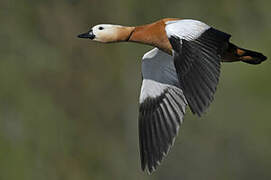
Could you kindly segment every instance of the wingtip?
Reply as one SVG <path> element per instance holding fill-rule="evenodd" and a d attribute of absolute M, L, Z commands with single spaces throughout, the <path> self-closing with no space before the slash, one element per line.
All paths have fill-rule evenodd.
<path fill-rule="evenodd" d="M 141 162 L 141 169 L 142 171 L 147 173 L 148 175 L 152 175 L 158 168 L 166 158 L 170 151 L 174 145 L 176 138 L 175 136 L 172 140 L 172 142 L 168 144 L 167 150 L 166 151 L 162 153 L 162 155 L 159 159 L 149 166 L 147 163 L 145 164 Z M 177 129 L 177 133 L 178 135 L 179 128 Z"/>
<path fill-rule="evenodd" d="M 160 165 L 160 161 L 159 163 L 157 162 L 155 163 L 149 167 L 150 166 L 145 167 L 147 166 L 141 167 L 141 169 L 142 171 L 148 173 L 146 174 L 151 175 L 158 169 L 156 168 Z"/>

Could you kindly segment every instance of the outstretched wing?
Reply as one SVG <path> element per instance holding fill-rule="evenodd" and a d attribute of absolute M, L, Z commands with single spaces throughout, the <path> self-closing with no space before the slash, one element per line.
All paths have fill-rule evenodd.
<path fill-rule="evenodd" d="M 142 63 L 142 74 L 143 78 L 140 96 L 139 119 L 139 140 L 140 148 L 141 166 L 143 171 L 146 169 L 149 173 L 153 172 L 167 154 L 171 146 L 173 145 L 175 137 L 177 136 L 179 127 L 183 120 L 184 112 L 185 114 L 186 101 L 182 91 L 179 87 L 179 84 L 173 61 L 173 57 L 155 48 L 144 55 Z"/>
<path fill-rule="evenodd" d="M 221 56 L 227 47 L 230 35 L 215 29 L 199 21 L 193 20 L 179 20 L 177 21 L 169 21 L 166 26 L 166 32 L 174 51 L 174 62 L 181 88 L 192 112 L 200 116 L 208 107 L 213 100 L 217 85 L 219 80 Z"/>

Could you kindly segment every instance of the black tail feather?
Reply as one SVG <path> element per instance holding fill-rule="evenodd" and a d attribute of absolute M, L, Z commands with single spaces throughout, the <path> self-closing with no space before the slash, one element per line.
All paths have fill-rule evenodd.
<path fill-rule="evenodd" d="M 261 53 L 259 53 L 257 52 L 244 49 L 242 49 L 245 53 L 241 56 L 242 62 L 244 62 L 250 64 L 256 65 L 261 63 L 267 59 L 268 58 Z"/>

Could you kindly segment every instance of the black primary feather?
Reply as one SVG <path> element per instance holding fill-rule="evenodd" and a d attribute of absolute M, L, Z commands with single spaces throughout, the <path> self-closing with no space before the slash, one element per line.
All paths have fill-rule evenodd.
<path fill-rule="evenodd" d="M 185 111 L 186 101 L 180 89 L 176 87 L 172 88 L 165 89 L 161 95 L 154 98 L 149 97 L 144 100 L 140 105 L 139 112 L 139 141 L 140 147 L 141 167 L 143 171 L 146 170 L 151 173 L 155 170 L 169 151 L 174 142 L 175 137 L 177 136 L 179 127 L 183 119 Z"/>

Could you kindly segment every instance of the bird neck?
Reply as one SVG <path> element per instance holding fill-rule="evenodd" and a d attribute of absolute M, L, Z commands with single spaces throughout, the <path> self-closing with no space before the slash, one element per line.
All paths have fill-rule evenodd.
<path fill-rule="evenodd" d="M 129 41 L 130 38 L 135 29 L 135 27 L 121 26 L 117 28 L 117 32 L 115 37 L 110 41 L 112 42 L 122 42 Z"/>
<path fill-rule="evenodd" d="M 128 40 L 128 41 L 133 42 L 150 45 L 156 47 L 165 52 L 171 55 L 172 55 L 172 47 L 170 43 L 166 34 L 165 28 L 166 24 L 167 21 L 176 20 L 178 19 L 171 18 L 167 18 L 154 22 L 155 23 L 140 26 L 136 26 L 131 34 L 129 39 Z"/>

